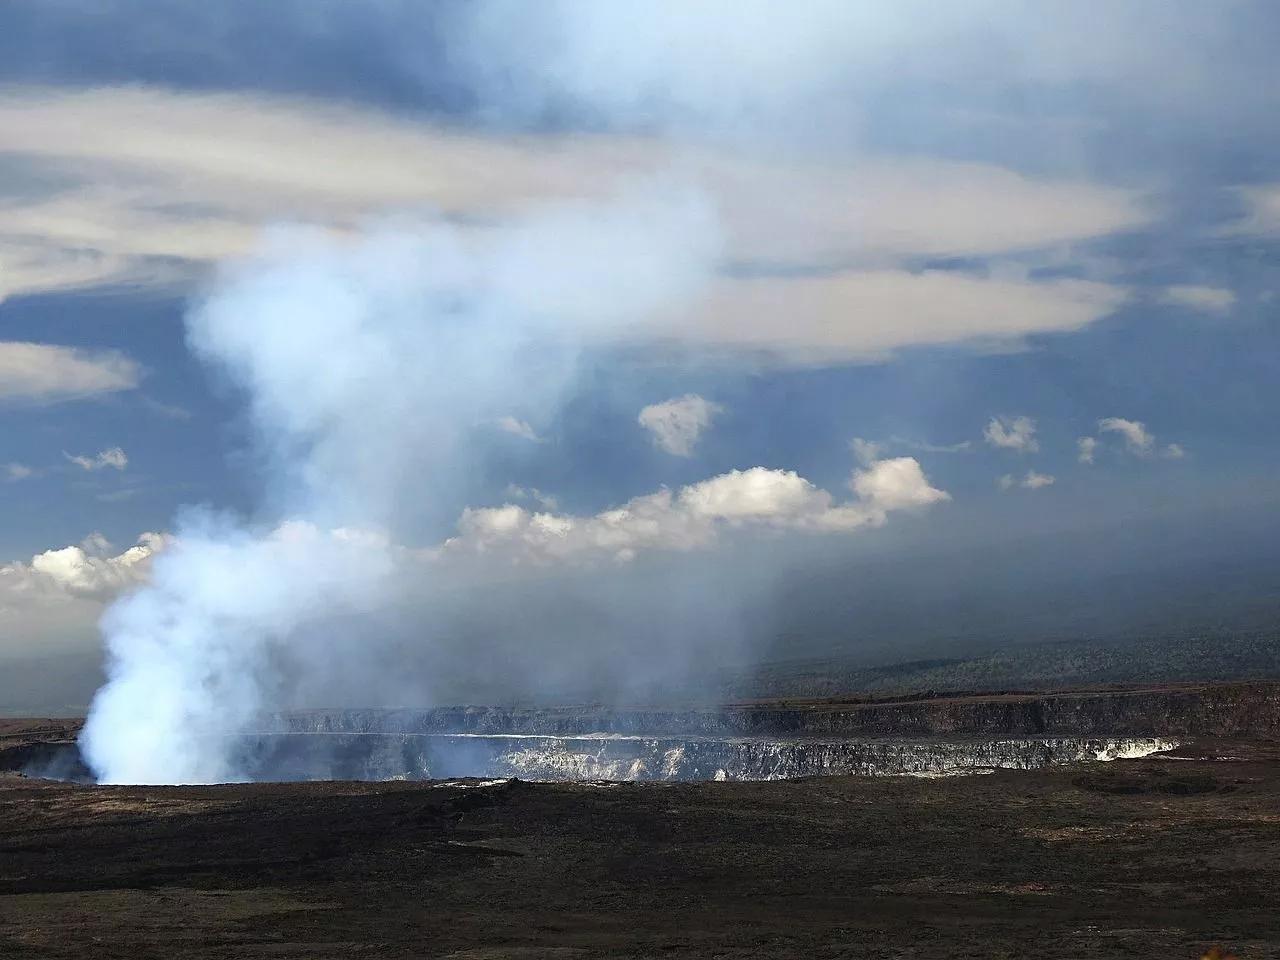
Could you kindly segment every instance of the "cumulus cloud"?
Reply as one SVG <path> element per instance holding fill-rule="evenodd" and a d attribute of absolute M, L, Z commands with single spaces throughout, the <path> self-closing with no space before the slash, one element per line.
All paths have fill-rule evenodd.
<path fill-rule="evenodd" d="M 1121 437 L 1128 452 L 1138 456 L 1150 456 L 1155 448 L 1155 438 L 1143 422 L 1116 417 L 1100 419 L 1097 426 L 1099 433 L 1115 433 Z"/>
<path fill-rule="evenodd" d="M 156 533 L 143 533 L 134 546 L 111 556 L 111 545 L 99 534 L 92 534 L 80 544 L 46 551 L 25 562 L 14 562 L 0 567 L 0 605 L 19 599 L 53 599 L 68 597 L 104 600 L 146 580 L 151 559 L 170 544 L 169 537 Z"/>
<path fill-rule="evenodd" d="M 83 399 L 136 388 L 142 376 L 141 367 L 132 359 L 116 351 L 91 351 L 56 345 L 13 341 L 0 343 L 0 401 L 46 404 Z"/>
<path fill-rule="evenodd" d="M 34 477 L 38 475 L 39 471 L 27 465 L 14 462 L 5 464 L 3 468 L 6 480 L 10 482 L 15 482 Z"/>
<path fill-rule="evenodd" d="M 47 550 L 25 561 L 16 561 L 0 566 L 0 607 L 22 601 L 56 604 L 70 601 L 89 600 L 104 603 L 135 586 L 149 582 L 154 561 L 164 553 L 200 551 L 209 547 L 195 534 L 187 541 L 166 533 L 147 532 L 140 535 L 134 545 L 120 552 L 101 533 L 94 532 L 78 544 Z M 293 562 L 309 551 L 340 551 L 357 563 L 398 563 L 406 573 L 421 572 L 419 564 L 437 558 L 439 551 L 414 549 L 393 543 L 385 530 L 341 527 L 323 531 L 307 521 L 287 521 L 258 535 L 262 552 L 274 553 L 277 560 Z"/>
<path fill-rule="evenodd" d="M 1166 288 L 1162 299 L 1165 303 L 1210 313 L 1224 314 L 1229 312 L 1238 299 L 1232 290 L 1198 285 L 1177 285 Z"/>
<path fill-rule="evenodd" d="M 530 424 L 507 414 L 494 422 L 497 428 L 503 432 L 533 442 L 541 442 L 541 438 Z"/>
<path fill-rule="evenodd" d="M 870 158 L 796 162 L 625 136 L 472 137 L 368 110 L 357 112 L 319 103 L 224 94 L 183 94 L 134 88 L 75 93 L 45 90 L 0 92 L 0 153 L 38 170 L 54 160 L 71 185 L 55 191 L 18 192 L 0 209 L 0 295 L 107 285 L 180 290 L 214 264 L 249 251 L 263 223 L 309 221 L 346 233 L 385 208 L 427 205 L 476 232 L 552 200 L 606 198 L 641 177 L 675 176 L 705 196 L 720 214 L 727 260 L 738 268 L 719 277 L 701 301 L 626 332 L 635 339 L 757 354 L 779 362 L 811 364 L 842 362 L 913 344 L 1004 341 L 1040 331 L 1078 329 L 1113 311 L 1128 295 L 1119 286 L 1082 280 L 1037 280 L 908 269 L 900 264 L 915 256 L 1002 256 L 1126 230 L 1150 221 L 1138 193 L 1083 183 L 1039 180 L 991 165 L 933 160 L 888 163 Z"/>
<path fill-rule="evenodd" d="M 1124 451 L 1135 456 L 1146 458 L 1158 456 L 1165 459 L 1180 459 L 1186 456 L 1186 451 L 1178 444 L 1168 444 L 1163 447 L 1159 446 L 1154 435 L 1143 422 L 1116 417 L 1110 417 L 1098 420 L 1098 431 L 1099 435 L 1108 433 L 1117 435 L 1122 439 Z M 1089 459 L 1084 459 L 1085 441 L 1092 438 L 1081 438 L 1081 462 L 1092 463 L 1097 441 L 1088 445 Z"/>
<path fill-rule="evenodd" d="M 468 555 L 491 563 L 468 571 L 471 576 L 498 574 L 510 566 L 627 561 L 646 551 L 685 551 L 712 548 L 728 531 L 838 533 L 884 524 L 893 512 L 915 512 L 951 499 L 949 494 L 932 486 L 916 460 L 902 457 L 875 461 L 853 472 L 848 485 L 853 496 L 842 502 L 793 471 L 760 467 L 731 471 L 673 491 L 666 489 L 630 499 L 624 505 L 587 516 L 557 513 L 557 500 L 540 492 L 513 486 L 506 491 L 513 500 L 534 500 L 541 509 L 531 510 L 516 503 L 464 510 L 458 522 L 458 535 L 436 547 L 412 548 L 394 543 L 389 533 L 379 529 L 350 528 L 320 529 L 310 522 L 288 521 L 260 536 L 265 549 L 283 556 L 294 550 L 340 550 L 349 563 L 390 563 L 409 576 L 433 575 L 427 565 Z M 119 553 L 96 532 L 77 545 L 44 551 L 27 561 L 0 566 L 0 606 L 21 596 L 51 600 L 71 598 L 104 600 L 147 580 L 152 560 L 162 552 L 209 549 L 197 536 L 189 543 L 167 534 L 143 533 L 135 545 Z"/>
<path fill-rule="evenodd" d="M 883 523 L 888 512 L 896 510 L 908 511 L 952 499 L 949 494 L 930 485 L 918 461 L 909 457 L 895 457 L 874 462 L 865 469 L 854 471 L 851 487 L 874 524 Z"/>
<path fill-rule="evenodd" d="M 1042 474 L 1031 469 L 1026 475 L 1021 482 L 1021 486 L 1027 489 L 1038 489 L 1052 485 L 1056 482 L 1056 478 L 1052 475 Z"/>
<path fill-rule="evenodd" d="M 1094 462 L 1098 441 L 1095 437 L 1086 436 L 1081 437 L 1077 440 L 1078 454 L 1078 462 L 1086 464 L 1091 464 Z"/>
<path fill-rule="evenodd" d="M 727 531 L 748 530 L 842 532 L 883 524 L 891 512 L 919 510 L 951 498 L 947 493 L 932 486 L 913 457 L 879 460 L 854 472 L 850 481 L 853 498 L 842 503 L 793 471 L 755 467 L 716 476 L 676 491 L 664 490 L 631 499 L 622 506 L 589 516 L 534 512 L 510 503 L 494 508 L 467 508 L 459 522 L 459 535 L 445 543 L 445 552 L 497 558 L 506 563 L 543 565 L 607 558 L 625 562 L 646 551 L 683 551 L 708 548 Z"/>
<path fill-rule="evenodd" d="M 1035 421 L 1029 417 L 1021 416 L 1011 418 L 1001 416 L 992 418 L 983 430 L 983 438 L 989 444 L 995 447 L 1013 450 L 1018 453 L 1030 453 L 1039 450 L 1039 443 L 1034 436 L 1036 430 Z"/>
<path fill-rule="evenodd" d="M 645 406 L 639 413 L 637 423 L 651 434 L 654 443 L 661 449 L 674 456 L 687 457 L 691 455 L 702 434 L 724 409 L 721 405 L 711 402 L 696 394 L 688 394 L 684 396 Z"/>
<path fill-rule="evenodd" d="M 112 447 L 94 456 L 63 454 L 67 460 L 86 471 L 94 472 L 109 468 L 123 471 L 130 461 L 121 447 Z"/>

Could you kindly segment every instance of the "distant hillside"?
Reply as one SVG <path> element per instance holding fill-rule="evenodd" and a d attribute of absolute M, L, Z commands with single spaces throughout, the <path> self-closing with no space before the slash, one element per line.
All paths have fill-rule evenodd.
<path fill-rule="evenodd" d="M 723 688 L 726 697 L 829 696 L 858 693 L 916 693 L 935 691 L 1051 690 L 1112 684 L 1176 683 L 1250 679 L 1280 678 L 1280 632 L 1267 633 L 1063 641 L 1015 646 L 974 656 L 928 659 L 875 665 L 855 664 L 837 659 L 781 662 L 764 665 L 748 677 L 725 681 Z"/>

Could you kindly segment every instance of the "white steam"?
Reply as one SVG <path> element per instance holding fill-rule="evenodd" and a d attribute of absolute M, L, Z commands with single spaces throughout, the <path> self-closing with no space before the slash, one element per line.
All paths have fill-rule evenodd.
<path fill-rule="evenodd" d="M 104 619 L 108 682 L 95 699 L 81 742 L 87 761 L 105 782 L 193 782 L 235 779 L 239 774 L 230 738 L 272 707 L 281 658 L 306 659 L 310 652 L 291 640 L 308 624 L 376 610 L 385 601 L 395 563 L 386 537 L 378 533 L 461 480 L 474 428 L 514 407 L 533 412 L 554 406 L 573 368 L 575 349 L 602 325 L 626 323 L 694 297 L 715 263 L 718 239 L 713 221 L 696 197 L 676 191 L 649 191 L 607 206 L 559 209 L 498 228 L 469 232 L 436 224 L 391 223 L 356 239 L 338 239 L 310 230 L 283 230 L 269 237 L 259 257 L 227 269 L 213 292 L 187 319 L 194 351 L 244 393 L 269 483 L 269 512 L 257 526 L 197 514 L 180 521 L 175 548 L 155 558 L 149 585 L 115 604 Z"/>
<path fill-rule="evenodd" d="M 677 325 L 723 263 L 717 218 L 699 196 L 663 183 L 611 204 L 562 205 L 487 227 L 394 221 L 355 237 L 293 228 L 268 235 L 258 256 L 227 269 L 188 319 L 190 345 L 198 356 L 244 395 L 266 494 L 255 522 L 193 514 L 179 522 L 173 547 L 153 558 L 148 585 L 117 603 L 104 618 L 108 682 L 96 698 L 81 741 L 86 759 L 104 782 L 188 782 L 241 777 L 234 743 L 261 716 L 291 701 L 291 684 L 323 689 L 320 674 L 338 674 L 352 691 L 363 672 L 380 684 L 412 674 L 407 660 L 375 667 L 367 649 L 393 593 L 403 531 L 458 502 L 479 456 L 476 437 L 505 422 L 527 437 L 549 422 L 571 379 L 579 350 L 598 342 L 637 342 L 617 330 L 649 317 Z M 490 0 L 470 7 L 447 51 L 480 116 L 506 128 L 610 129 L 671 138 L 681 147 L 711 137 L 756 151 L 792 148 L 828 125 L 862 75 L 903 67 L 899 37 L 924 28 L 930 51 L 950 36 L 956 16 L 904 17 L 894 6 L 814 0 L 789 9 L 761 0 L 645 4 L 559 0 L 543 5 Z M 624 559 L 651 547 L 672 549 L 743 526 L 836 532 L 877 524 L 889 513 L 945 501 L 910 457 L 868 462 L 850 478 L 851 498 L 839 502 L 794 473 L 755 466 L 592 516 L 534 514 L 514 506 L 467 515 L 462 544 L 555 558 L 571 547 Z M 567 603 L 535 593 L 510 621 L 490 598 L 454 604 L 461 627 L 438 640 L 459 652 L 441 663 L 492 671 L 471 623 L 489 615 L 507 635 L 534 631 L 540 608 L 555 607 L 557 651 L 564 654 L 564 617 L 577 619 L 578 655 L 588 671 L 609 671 L 610 618 L 628 609 L 630 662 L 709 663 L 681 631 L 715 635 L 721 609 L 737 603 L 723 568 L 663 584 L 661 605 L 611 580 L 581 580 Z M 429 616 L 445 616 L 439 584 L 427 582 L 418 591 Z M 786 212 L 793 190 L 769 188 L 771 208 Z M 539 651 L 519 650 L 505 660 L 522 673 Z M 685 425 L 676 435 L 675 451 L 691 450 L 698 436 Z M 748 304 L 735 304 L 729 318 L 750 328 Z M 849 133 L 855 118 L 829 128 L 835 143 Z M 638 560 L 627 572 L 660 580 Z M 424 646 L 410 643 L 396 652 L 410 658 Z M 405 46 L 419 53 L 412 31 L 403 31 Z M 552 656 L 551 673 L 568 664 Z"/>

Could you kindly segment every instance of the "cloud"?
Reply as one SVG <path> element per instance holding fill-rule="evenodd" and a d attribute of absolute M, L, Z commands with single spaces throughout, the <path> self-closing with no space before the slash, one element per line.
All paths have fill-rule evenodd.
<path fill-rule="evenodd" d="M 701 435 L 724 409 L 721 405 L 711 402 L 696 394 L 688 394 L 684 396 L 645 406 L 639 413 L 637 423 L 650 433 L 655 444 L 661 449 L 675 456 L 690 457 Z"/>
<path fill-rule="evenodd" d="M 104 503 L 122 503 L 133 499 L 145 492 L 137 486 L 119 489 L 99 492 L 94 495 L 95 499 Z"/>
<path fill-rule="evenodd" d="M 141 367 L 133 360 L 115 351 L 91 351 L 56 345 L 11 341 L 0 343 L 0 401 L 46 404 L 83 399 L 136 388 L 142 376 Z"/>
<path fill-rule="evenodd" d="M 15 482 L 35 477 L 39 475 L 39 471 L 27 465 L 15 462 L 6 464 L 3 467 L 6 479 L 10 482 Z"/>
<path fill-rule="evenodd" d="M 1039 444 L 1034 435 L 1036 431 L 1035 420 L 1024 416 L 1012 417 L 993 417 L 985 427 L 983 433 L 984 440 L 992 446 L 1012 450 L 1018 453 L 1030 453 L 1039 450 Z"/>
<path fill-rule="evenodd" d="M 1185 5 L 1143 0 L 1104 7 L 1050 0 L 1026 6 L 991 0 L 962 0 L 931 6 L 816 0 L 785 9 L 761 0 L 670 3 L 556 0 L 531 6 L 506 0 L 478 0 L 457 6 L 365 0 L 320 5 L 308 0 L 225 0 L 196 7 L 137 0 L 93 8 L 92 42 L 86 42 L 84 13 L 92 4 L 66 1 L 32 4 L 6 23 L 11 74 L 122 83 L 175 76 L 204 88 L 318 89 L 346 100 L 359 98 L 446 111 L 469 119 L 478 100 L 486 119 L 511 126 L 549 120 L 643 130 L 715 131 L 781 127 L 798 113 L 807 121 L 833 100 L 858 116 L 869 107 L 891 108 L 912 94 L 917 102 L 893 127 L 915 133 L 931 119 L 983 110 L 1049 123 L 1075 119 L 1070 107 L 1141 109 L 1161 125 L 1203 117 L 1249 122 L 1275 103 L 1261 37 L 1272 24 L 1267 2 Z M 1127 140 L 1146 145 L 1157 132 L 1137 128 Z M 934 136 L 956 135 L 949 125 Z"/>
<path fill-rule="evenodd" d="M 726 268 L 700 302 L 624 331 L 630 339 L 757 354 L 790 364 L 840 363 L 919 343 L 998 343 L 1043 331 L 1076 330 L 1115 310 L 1128 292 L 1106 283 L 917 270 L 906 262 L 916 257 L 998 257 L 1128 230 L 1150 221 L 1139 193 L 1084 183 L 1036 179 L 991 165 L 934 160 L 889 161 L 855 157 L 833 162 L 766 157 L 619 135 L 499 137 L 463 134 L 383 114 L 311 102 L 225 94 L 185 94 L 136 88 L 75 92 L 10 89 L 0 95 L 0 149 L 16 170 L 57 168 L 61 187 L 23 187 L 21 175 L 11 178 L 0 214 L 0 296 L 101 285 L 168 291 L 186 288 L 213 264 L 249 251 L 264 223 L 305 220 L 345 234 L 389 208 L 431 208 L 480 236 L 488 226 L 552 201 L 605 198 L 648 178 L 674 179 L 705 196 L 720 218 Z"/>
<path fill-rule="evenodd" d="M 1056 481 L 1055 476 L 1039 473 L 1030 469 L 1025 476 L 1020 480 L 1015 479 L 1012 474 L 1006 474 L 997 478 L 997 484 L 1000 490 L 1005 491 L 1009 490 L 1016 486 L 1025 489 L 1034 490 L 1053 485 Z"/>
<path fill-rule="evenodd" d="M 866 507 L 873 523 L 882 523 L 889 511 L 900 510 L 907 511 L 950 500 L 950 494 L 930 486 L 917 460 L 909 457 L 897 457 L 877 461 L 866 468 L 854 472 L 851 487 L 861 503 Z"/>
<path fill-rule="evenodd" d="M 64 457 L 70 462 L 84 470 L 92 472 L 110 468 L 122 471 L 127 467 L 129 459 L 121 447 L 113 447 L 99 453 L 95 456 L 73 455 L 64 453 Z"/>
<path fill-rule="evenodd" d="M 1146 0 L 1104 7 L 1052 0 L 1024 6 L 999 0 L 958 0 L 944 4 L 849 3 L 845 0 L 815 0 L 784 10 L 766 0 L 656 4 L 634 0 L 603 4 L 585 0 L 563 0 L 531 7 L 499 1 L 466 5 L 474 12 L 460 35 L 446 35 L 461 46 L 456 59 L 473 70 L 462 75 L 483 93 L 496 88 L 503 118 L 582 117 L 630 128 L 755 131 L 801 112 L 807 119 L 833 100 L 848 110 L 861 111 L 911 95 L 926 101 L 895 121 L 895 130 L 915 130 L 930 98 L 965 111 L 1002 108 L 1022 118 L 1038 109 L 1056 119 L 1067 113 L 1062 101 L 1095 114 L 1107 102 L 1184 119 L 1209 111 L 1264 118 L 1274 100 L 1260 47 L 1249 34 L 1273 25 L 1265 2 L 1182 6 Z M 1020 112 L 1009 101 L 1028 101 Z"/>
<path fill-rule="evenodd" d="M 1182 285 L 1167 287 L 1162 298 L 1165 303 L 1210 313 L 1224 314 L 1229 312 L 1237 300 L 1236 294 L 1229 289 L 1195 285 Z"/>
<path fill-rule="evenodd" d="M 858 462 L 868 466 L 882 458 L 884 451 L 884 445 L 861 438 L 856 437 L 850 443 L 851 449 Z"/>
<path fill-rule="evenodd" d="M 1280 233 L 1280 184 L 1268 184 L 1260 186 L 1244 188 L 1238 192 L 1247 209 L 1245 217 L 1238 222 L 1227 227 L 1223 232 L 1229 235 L 1238 234 L 1267 236 Z"/>
<path fill-rule="evenodd" d="M 1155 439 L 1144 423 L 1117 417 L 1110 417 L 1098 420 L 1098 433 L 1114 433 L 1122 436 L 1127 451 L 1138 456 L 1150 456 L 1154 450 Z"/>
<path fill-rule="evenodd" d="M 877 461 L 853 473 L 849 486 L 855 497 L 842 503 L 794 472 L 760 467 L 732 471 L 674 491 L 664 490 L 634 498 L 623 505 L 588 517 L 529 511 L 514 503 L 492 508 L 467 508 L 459 522 L 459 535 L 445 543 L 445 555 L 468 554 L 510 564 L 530 563 L 540 565 L 607 559 L 626 562 L 647 551 L 684 551 L 709 548 L 724 532 L 750 530 L 834 533 L 883 524 L 891 512 L 917 510 L 951 499 L 948 493 L 931 486 L 917 462 L 910 457 Z"/>
<path fill-rule="evenodd" d="M 944 445 L 940 445 L 898 437 L 893 437 L 890 442 L 903 447 L 921 452 L 936 453 L 964 453 L 972 451 L 974 443 L 970 440 Z"/>
<path fill-rule="evenodd" d="M 944 454 L 968 453 L 974 449 L 974 441 L 964 441 L 953 444 L 941 445 L 895 436 L 884 442 L 875 442 L 860 438 L 854 438 L 851 442 L 851 448 L 859 462 L 867 464 L 882 458 L 889 447 L 899 447 L 920 452 Z"/>
<path fill-rule="evenodd" d="M 502 417 L 495 421 L 495 426 L 503 432 L 533 442 L 541 442 L 541 439 L 531 425 L 512 416 L 508 415 Z"/>
<path fill-rule="evenodd" d="M 1056 482 L 1056 478 L 1052 475 L 1042 474 L 1031 469 L 1019 484 L 1026 489 L 1038 489 L 1052 485 Z"/>
<path fill-rule="evenodd" d="M 1093 464 L 1095 457 L 1096 449 L 1098 445 L 1098 440 L 1094 437 L 1087 436 L 1079 438 L 1077 442 L 1078 450 L 1078 462 L 1086 464 Z"/>
<path fill-rule="evenodd" d="M 299 520 L 284 523 L 259 538 L 267 545 L 356 549 L 397 565 L 412 580 L 428 572 L 428 565 L 469 555 L 490 565 L 469 571 L 473 575 L 499 574 L 513 563 L 551 564 L 630 560 L 642 551 L 685 551 L 710 548 L 728 531 L 789 531 L 807 533 L 840 533 L 885 523 L 892 512 L 915 512 L 951 499 L 949 494 L 932 486 L 915 459 L 904 457 L 877 461 L 853 472 L 849 485 L 854 497 L 841 502 L 792 471 L 759 467 L 719 475 L 672 492 L 664 489 L 591 516 L 558 514 L 555 498 L 517 486 L 507 490 L 514 499 L 534 499 L 544 509 L 533 512 L 513 502 L 497 507 L 464 509 L 458 524 L 459 535 L 432 549 L 397 546 L 385 531 L 342 528 L 326 531 Z M 118 554 L 102 534 L 93 533 L 79 544 L 46 551 L 29 560 L 0 566 L 0 607 L 19 599 L 50 601 L 69 598 L 105 600 L 147 580 L 152 559 L 163 551 L 187 549 L 183 542 L 167 534 L 143 533 L 134 546 Z M 193 541 L 193 550 L 208 547 Z"/>
<path fill-rule="evenodd" d="M 952 271 L 850 270 L 811 277 L 748 277 L 714 286 L 703 303 L 670 317 L 658 317 L 647 327 L 626 331 L 636 343 L 656 338 L 666 342 L 751 355 L 792 365 L 817 367 L 877 358 L 902 347 L 930 344 L 970 344 L 982 348 L 1005 347 L 1032 333 L 1077 330 L 1116 310 L 1128 293 L 1111 285 L 1080 280 L 1033 281 L 976 277 Z"/>
<path fill-rule="evenodd" d="M 1144 458 L 1156 456 L 1166 459 L 1180 459 L 1186 457 L 1186 452 L 1179 444 L 1168 444 L 1162 448 L 1157 444 L 1155 435 L 1149 430 L 1143 422 L 1116 417 L 1110 417 L 1098 421 L 1098 433 L 1113 433 L 1122 437 L 1126 451 L 1133 455 Z M 1082 438 L 1082 462 L 1092 462 L 1093 445 L 1089 447 L 1091 456 L 1089 460 L 1083 460 L 1083 443 L 1086 438 Z"/>
<path fill-rule="evenodd" d="M 209 564 L 224 562 L 233 548 L 242 576 L 236 583 L 245 604 L 264 605 L 265 584 L 287 575 L 295 588 L 316 597 L 350 593 L 375 568 L 392 580 L 381 601 L 387 609 L 420 603 L 429 585 L 479 590 L 484 597 L 513 576 L 550 578 L 563 570 L 571 579 L 546 579 L 538 593 L 574 595 L 574 576 L 602 566 L 610 570 L 644 552 L 706 551 L 732 536 L 841 534 L 884 523 L 894 512 L 923 510 L 950 497 L 932 486 L 913 459 L 883 460 L 852 474 L 852 496 L 842 502 L 790 471 L 758 467 L 717 476 L 675 492 L 662 490 L 590 516 L 560 514 L 551 498 L 522 489 L 518 496 L 540 500 L 541 511 L 514 505 L 463 511 L 456 538 L 433 548 L 411 548 L 395 544 L 386 532 L 373 529 L 320 530 L 310 523 L 288 522 L 234 545 L 213 540 L 194 523 L 182 541 L 164 534 L 144 533 L 134 547 L 119 552 L 97 534 L 79 544 L 46 551 L 26 561 L 0 565 L 0 654 L 30 655 L 58 650 L 97 657 L 100 651 L 93 630 L 107 603 L 125 593 L 133 603 L 136 587 L 166 583 L 178 572 L 195 577 L 197 588 L 211 576 Z M 324 567 L 314 567 L 316 553 L 330 555 Z M 312 580 L 297 580 L 298 572 L 316 572 Z M 156 563 L 166 557 L 173 561 L 158 573 Z M 725 650 L 717 639 L 714 648 L 720 658 Z"/>
<path fill-rule="evenodd" d="M 559 499 L 553 495 L 546 493 L 536 488 L 525 488 L 515 484 L 511 484 L 506 488 L 505 495 L 509 498 L 520 500 L 531 500 L 537 503 L 546 511 L 556 511 L 559 507 Z"/>
<path fill-rule="evenodd" d="M 150 397 L 143 396 L 139 398 L 143 407 L 149 411 L 161 417 L 172 420 L 188 420 L 192 418 L 192 412 L 178 405 L 167 404 Z"/>
<path fill-rule="evenodd" d="M 55 600 L 64 597 L 104 600 L 145 581 L 151 559 L 171 543 L 163 534 L 143 533 L 135 545 L 116 555 L 110 555 L 111 545 L 99 534 L 91 534 L 82 544 L 42 552 L 27 562 L 15 562 L 0 567 L 0 606 L 19 600 Z"/>

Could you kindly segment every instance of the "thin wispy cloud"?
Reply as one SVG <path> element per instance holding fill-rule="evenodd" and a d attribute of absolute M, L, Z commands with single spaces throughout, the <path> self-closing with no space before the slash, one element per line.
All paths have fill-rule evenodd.
<path fill-rule="evenodd" d="M 3 466 L 4 475 L 6 480 L 10 482 L 17 482 L 39 476 L 40 471 L 28 465 L 15 462 L 11 462 Z"/>
<path fill-rule="evenodd" d="M 1094 437 L 1086 436 L 1080 437 L 1077 441 L 1078 455 L 1078 462 L 1085 464 L 1093 464 L 1098 446 L 1098 440 Z"/>
<path fill-rule="evenodd" d="M 89 350 L 66 346 L 27 342 L 0 342 L 0 402 L 41 405 L 92 398 L 137 388 L 142 376 L 142 368 L 136 361 L 117 351 Z"/>
<path fill-rule="evenodd" d="M 521 501 L 530 500 L 538 504 L 544 511 L 555 511 L 559 509 L 559 499 L 553 495 L 532 487 L 527 488 L 514 484 L 509 484 L 505 491 L 505 495 L 509 498 Z"/>
<path fill-rule="evenodd" d="M 1033 470 L 1028 472 L 1022 480 L 1020 484 L 1024 488 L 1033 490 L 1053 485 L 1056 481 L 1055 477 L 1051 475 L 1039 473 Z"/>
<path fill-rule="evenodd" d="M 921 452 L 950 454 L 971 452 L 974 448 L 973 441 L 967 440 L 951 444 L 934 444 L 895 436 L 891 438 L 891 443 L 909 449 Z"/>
<path fill-rule="evenodd" d="M 884 453 L 884 445 L 857 436 L 849 443 L 857 462 L 868 465 L 880 459 Z"/>
<path fill-rule="evenodd" d="M 543 442 L 536 431 L 530 424 L 515 417 L 508 415 L 502 417 L 495 421 L 495 426 L 504 433 L 532 442 Z"/>
<path fill-rule="evenodd" d="M 390 206 L 430 206 L 459 222 L 494 223 L 548 201 L 607 197 L 645 179 L 670 176 L 676 156 L 669 144 L 627 137 L 546 136 L 511 139 L 473 136 L 380 113 L 245 94 L 192 94 L 125 88 L 87 92 L 11 89 L 0 93 L 0 152 L 38 168 L 56 159 L 77 186 L 0 207 L 0 295 L 104 287 L 181 292 L 219 262 L 250 252 L 263 226 L 280 221 L 313 221 L 345 234 Z M 747 157 L 705 146 L 680 150 L 677 167 L 683 181 L 719 211 L 725 262 L 762 268 L 714 277 L 703 299 L 627 333 L 645 341 L 685 343 L 695 348 L 766 355 L 776 362 L 809 365 L 846 361 L 916 344 L 963 342 L 998 350 L 1031 333 L 1082 328 L 1117 308 L 1129 294 L 1121 286 L 1078 279 L 1034 279 L 907 268 L 918 256 L 1003 256 L 1132 229 L 1151 220 L 1138 192 L 1080 182 L 1038 179 L 997 166 L 923 158 L 890 164 L 865 157 L 828 164 Z"/>
<path fill-rule="evenodd" d="M 648 432 L 656 446 L 673 456 L 690 457 L 702 435 L 711 425 L 715 418 L 724 412 L 724 407 L 695 394 L 689 394 L 646 406 L 641 410 L 637 418 L 638 424 Z"/>
<path fill-rule="evenodd" d="M 1056 483 L 1056 479 L 1053 475 L 1043 474 L 1030 469 L 1023 478 L 1017 479 L 1012 474 L 1006 474 L 997 478 L 997 485 L 1001 491 L 1007 491 L 1016 487 L 1031 490 L 1035 490 L 1050 486 Z"/>
<path fill-rule="evenodd" d="M 192 418 L 192 412 L 187 408 L 173 404 L 168 404 L 149 397 L 143 396 L 139 398 L 141 404 L 147 411 L 167 419 L 178 421 L 184 421 Z"/>
<path fill-rule="evenodd" d="M 1011 450 L 1021 454 L 1039 451 L 1039 441 L 1035 438 L 1036 426 L 1034 419 L 1024 416 L 1010 417 L 998 416 L 992 418 L 984 428 L 983 437 L 988 444 L 994 447 Z"/>
<path fill-rule="evenodd" d="M 1120 450 L 1130 455 L 1141 458 L 1183 459 L 1186 455 L 1185 449 L 1176 442 L 1160 446 L 1155 435 L 1144 422 L 1117 417 L 1109 417 L 1098 420 L 1097 431 L 1099 438 L 1108 433 L 1121 439 Z M 1100 440 L 1090 437 L 1083 437 L 1078 441 L 1080 452 L 1080 463 L 1092 464 L 1100 447 Z"/>
<path fill-rule="evenodd" d="M 93 472 L 109 469 L 122 471 L 128 466 L 129 460 L 124 450 L 119 447 L 112 447 L 92 456 L 65 454 L 64 456 L 69 462 L 86 471 Z"/>
<path fill-rule="evenodd" d="M 1163 303 L 1214 314 L 1228 314 L 1237 302 L 1237 296 L 1229 289 L 1195 285 L 1180 285 L 1166 288 L 1162 298 Z"/>

